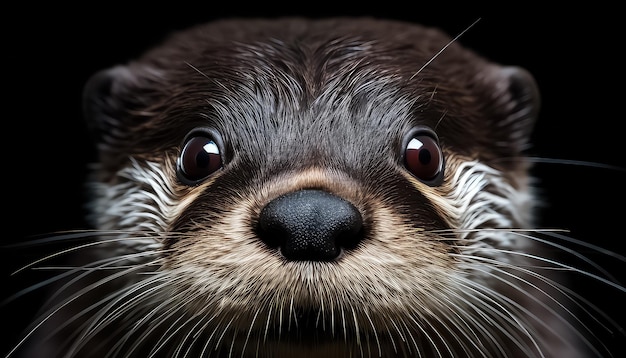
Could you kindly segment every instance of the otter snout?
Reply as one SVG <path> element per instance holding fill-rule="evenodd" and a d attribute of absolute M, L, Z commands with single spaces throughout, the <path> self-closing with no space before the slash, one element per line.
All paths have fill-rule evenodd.
<path fill-rule="evenodd" d="M 283 256 L 289 260 L 330 261 L 338 258 L 344 248 L 354 248 L 362 238 L 362 217 L 358 209 L 347 200 L 322 190 L 307 189 L 293 192 L 283 195 L 269 202 L 262 210 L 259 217 L 259 237 L 271 247 L 279 247 Z"/>

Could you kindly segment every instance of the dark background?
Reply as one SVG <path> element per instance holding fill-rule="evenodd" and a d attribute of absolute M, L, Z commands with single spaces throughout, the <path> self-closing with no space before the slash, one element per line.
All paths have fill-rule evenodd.
<path fill-rule="evenodd" d="M 542 109 L 534 135 L 533 155 L 545 158 L 585 161 L 625 168 L 625 140 L 621 125 L 625 118 L 623 45 L 625 41 L 619 9 L 594 4 L 595 8 L 576 7 L 546 9 L 528 4 L 494 8 L 390 2 L 371 7 L 316 3 L 309 5 L 276 5 L 222 4 L 219 9 L 209 5 L 185 4 L 161 6 L 96 5 L 88 7 L 42 7 L 36 4 L 3 10 L 2 71 L 2 124 L 4 136 L 4 188 L 9 195 L 4 204 L 2 243 L 13 243 L 38 234 L 85 227 L 82 217 L 82 188 L 87 163 L 95 157 L 81 117 L 81 93 L 84 82 L 97 70 L 124 62 L 138 55 L 171 31 L 219 17 L 301 15 L 317 17 L 331 15 L 363 15 L 394 18 L 439 27 L 454 36 L 480 17 L 479 22 L 461 38 L 460 42 L 497 62 L 523 66 L 535 75 L 542 94 Z M 534 171 L 547 205 L 541 213 L 541 227 L 570 229 L 572 236 L 624 255 L 626 191 L 624 187 L 626 174 L 623 170 L 571 164 L 537 164 Z M 30 294 L 0 309 L 3 332 L 0 354 L 12 344 L 41 301 L 37 294 Z M 16 253 L 2 248 L 2 297 L 39 279 L 37 272 L 8 277 L 8 273 L 38 256 L 36 251 Z M 624 326 L 624 292 L 580 280 L 576 287 Z M 624 261 L 577 247 L 580 251 L 610 270 L 617 278 L 626 281 Z M 624 335 L 610 336 L 599 330 L 615 353 L 625 340 Z"/>

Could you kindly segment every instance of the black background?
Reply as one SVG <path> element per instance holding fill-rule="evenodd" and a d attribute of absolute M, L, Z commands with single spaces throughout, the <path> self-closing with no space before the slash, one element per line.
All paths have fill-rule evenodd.
<path fill-rule="evenodd" d="M 186 4 L 155 6 L 104 5 L 61 7 L 42 7 L 36 4 L 3 9 L 2 123 L 4 142 L 3 185 L 8 196 L 4 203 L 2 243 L 17 242 L 33 235 L 85 227 L 82 217 L 82 191 L 86 165 L 95 157 L 81 117 L 81 93 L 84 82 L 97 70 L 124 62 L 138 55 L 171 31 L 219 17 L 301 15 L 316 17 L 332 15 L 362 15 L 394 18 L 439 27 L 454 36 L 480 17 L 479 22 L 461 38 L 460 42 L 497 62 L 523 66 L 535 75 L 542 94 L 542 110 L 534 133 L 532 153 L 540 157 L 600 163 L 625 168 L 625 139 L 620 125 L 625 119 L 623 46 L 625 39 L 620 10 L 594 3 L 594 8 L 576 7 L 546 9 L 528 4 L 490 8 L 468 6 L 389 2 L 371 7 L 316 3 L 278 6 L 265 3 L 252 6 L 239 3 L 215 5 Z M 584 165 L 538 164 L 534 171 L 547 206 L 541 213 L 541 227 L 570 229 L 572 236 L 624 255 L 626 191 L 624 187 L 626 175 L 623 170 L 601 168 Z M 0 309 L 3 332 L 0 354 L 12 344 L 39 304 L 39 296 L 32 294 Z M 37 256 L 34 252 L 25 257 L 3 250 L 3 297 L 36 281 L 36 272 L 8 278 L 8 273 Z M 582 280 L 578 290 L 584 291 L 624 326 L 624 292 L 587 286 Z M 618 279 L 626 279 L 624 262 L 585 251 L 590 257 L 611 270 Z M 607 337 L 616 352 L 625 337 Z"/>

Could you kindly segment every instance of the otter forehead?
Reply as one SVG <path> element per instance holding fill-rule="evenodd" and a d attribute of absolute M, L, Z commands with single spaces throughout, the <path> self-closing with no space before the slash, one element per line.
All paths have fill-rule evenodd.
<path fill-rule="evenodd" d="M 129 66 L 137 86 L 128 90 L 133 97 L 144 96 L 127 115 L 138 117 L 137 113 L 145 113 L 145 117 L 135 119 L 136 131 L 126 131 L 133 138 L 131 150 L 140 153 L 180 145 L 182 138 L 194 127 L 213 127 L 224 136 L 226 154 L 254 163 L 265 158 L 275 164 L 287 155 L 291 163 L 324 160 L 330 158 L 352 160 L 369 157 L 376 162 L 398 151 L 403 134 L 416 125 L 452 127 L 467 127 L 480 116 L 480 84 L 475 81 L 482 60 L 453 44 L 433 62 L 423 68 L 450 40 L 442 34 L 418 27 L 409 27 L 403 31 L 378 31 L 365 27 L 341 27 L 332 33 L 322 24 L 299 25 L 267 26 L 244 37 L 239 34 L 255 26 L 244 22 L 242 31 L 227 32 L 230 25 L 227 21 L 219 26 L 202 28 L 177 36 Z M 468 151 L 475 143 L 465 140 Z M 443 103 L 439 98 L 444 95 L 450 99 Z M 453 140 L 454 132 L 448 132 L 448 140 Z M 470 93 L 471 85 L 479 90 Z M 464 72 L 454 72 L 460 66 Z"/>
<path fill-rule="evenodd" d="M 360 158 L 374 159 L 373 155 L 388 154 L 389 150 L 397 150 L 401 134 L 410 128 L 412 100 L 393 91 L 394 84 L 384 79 L 363 76 L 352 82 L 355 86 L 349 89 L 339 83 L 326 83 L 318 95 L 311 96 L 304 93 L 300 84 L 294 81 L 271 82 L 261 91 L 253 88 L 260 84 L 238 80 L 229 81 L 234 89 L 207 98 L 208 107 L 202 115 L 206 117 L 206 125 L 216 128 L 223 136 L 228 151 L 245 161 L 255 163 L 262 159 L 258 154 L 263 153 L 268 160 L 262 162 L 261 166 L 281 162 L 302 163 L 319 162 L 330 158 L 352 160 Z M 337 81 L 344 80 L 338 76 Z"/>
<path fill-rule="evenodd" d="M 298 60 L 289 56 L 263 57 L 253 45 L 241 45 L 233 51 L 219 54 L 212 58 L 196 58 L 182 64 L 184 75 L 166 69 L 165 77 L 172 76 L 172 81 L 178 81 L 172 88 L 178 88 L 185 92 L 185 98 L 175 98 L 174 93 L 167 94 L 160 100 L 169 104 L 171 110 L 185 109 L 184 117 L 167 110 L 156 121 L 159 127 L 173 129 L 183 127 L 189 130 L 195 127 L 206 126 L 214 128 L 223 135 L 228 152 L 242 156 L 249 155 L 248 161 L 258 162 L 261 152 L 274 163 L 287 155 L 288 161 L 297 163 L 312 158 L 317 161 L 327 158 L 357 157 L 361 158 L 376 154 L 390 155 L 387 149 L 397 150 L 402 134 L 417 123 L 433 126 L 440 115 L 437 111 L 414 115 L 426 105 L 435 86 L 408 86 L 406 76 L 390 63 L 379 67 L 347 67 L 349 63 L 362 63 L 371 54 L 370 45 L 355 50 L 348 44 L 333 43 L 333 51 L 343 48 L 342 63 L 332 68 L 324 60 L 340 61 L 336 58 L 324 58 L 314 53 Z M 273 44 L 274 49 L 262 48 L 266 53 L 287 52 L 286 44 Z M 249 58 L 251 53 L 256 53 L 257 57 Z"/>

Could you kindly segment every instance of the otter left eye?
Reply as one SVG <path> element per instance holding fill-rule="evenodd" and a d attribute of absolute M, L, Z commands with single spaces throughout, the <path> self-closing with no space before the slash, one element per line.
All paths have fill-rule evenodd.
<path fill-rule="evenodd" d="M 198 133 L 197 135 L 190 138 L 185 143 L 178 161 L 177 175 L 182 182 L 189 185 L 196 184 L 215 172 L 222 167 L 222 161 L 219 147 L 215 140 L 205 133 Z"/>
<path fill-rule="evenodd" d="M 417 133 L 410 137 L 405 147 L 404 160 L 406 168 L 418 179 L 428 184 L 433 185 L 442 177 L 444 167 L 443 164 L 443 154 L 438 142 L 432 135 Z"/>

